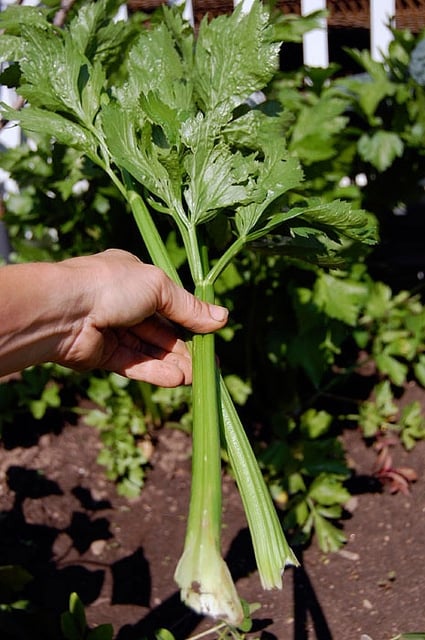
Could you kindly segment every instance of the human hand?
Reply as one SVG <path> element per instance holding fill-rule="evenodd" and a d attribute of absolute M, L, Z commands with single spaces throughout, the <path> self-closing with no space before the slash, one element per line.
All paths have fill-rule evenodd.
<path fill-rule="evenodd" d="M 169 387 L 190 383 L 192 375 L 190 354 L 174 323 L 194 332 L 203 333 L 215 331 L 226 324 L 228 312 L 222 307 L 205 303 L 174 283 L 157 267 L 143 263 L 135 256 L 124 251 L 113 249 L 91 256 L 70 259 L 58 264 L 64 271 L 64 282 L 77 282 L 83 294 L 80 315 L 69 337 L 62 343 L 56 362 L 78 370 L 98 368 L 114 371 L 128 377 L 147 381 L 157 385 Z"/>
<path fill-rule="evenodd" d="M 113 249 L 91 256 L 73 258 L 56 263 L 30 263 L 4 266 L 0 271 L 0 376 L 19 371 L 29 366 L 47 362 L 55 362 L 76 370 L 100 368 L 161 386 L 174 386 L 191 383 L 191 358 L 186 345 L 179 334 L 178 325 L 194 332 L 205 333 L 215 331 L 225 325 L 227 318 L 227 309 L 204 303 L 174 283 L 157 267 L 144 263 L 128 252 Z"/>

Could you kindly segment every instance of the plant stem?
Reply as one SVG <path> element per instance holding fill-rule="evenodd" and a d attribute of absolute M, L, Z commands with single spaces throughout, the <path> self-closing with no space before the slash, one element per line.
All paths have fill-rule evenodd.
<path fill-rule="evenodd" d="M 188 523 L 188 529 L 197 524 L 193 521 L 202 512 L 203 526 L 208 527 L 216 545 L 220 547 L 221 519 L 221 459 L 220 448 L 217 381 L 215 367 L 215 342 L 213 334 L 202 335 L 198 334 L 193 336 L 193 379 L 192 384 L 193 406 L 193 444 L 192 467 L 192 481 L 194 487 L 204 486 L 205 492 L 204 496 L 196 491 L 192 492 Z M 213 302 L 214 295 L 212 286 L 205 286 L 199 285 L 196 290 L 196 294 L 203 301 Z"/>
<path fill-rule="evenodd" d="M 207 281 L 213 284 L 218 277 L 241 250 L 245 244 L 247 238 L 239 236 L 227 249 L 217 261 L 211 269 L 206 277 Z"/>
<path fill-rule="evenodd" d="M 222 406 L 224 440 L 231 466 L 235 476 L 244 507 L 252 539 L 256 561 L 262 585 L 264 589 L 282 588 L 282 581 L 281 577 L 286 565 L 299 566 L 298 561 L 288 544 L 285 537 L 268 489 L 260 470 L 258 464 L 224 381 L 221 378 L 220 391 Z"/>
<path fill-rule="evenodd" d="M 243 620 L 243 610 L 230 574 L 221 554 L 221 462 L 218 381 L 215 362 L 214 334 L 197 335 L 193 339 L 193 418 L 192 487 L 184 551 L 176 569 L 175 578 L 181 589 L 182 598 L 187 604 L 200 613 L 227 620 L 236 625 Z M 196 287 L 196 294 L 202 301 L 213 302 L 214 298 L 213 285 L 202 283 Z"/>
<path fill-rule="evenodd" d="M 153 263 L 160 268 L 175 282 L 181 285 L 181 280 L 173 263 L 170 258 L 160 235 L 149 211 L 143 199 L 135 189 L 131 177 L 124 169 L 123 176 L 126 188 L 126 197 L 132 211 L 135 220 Z"/>

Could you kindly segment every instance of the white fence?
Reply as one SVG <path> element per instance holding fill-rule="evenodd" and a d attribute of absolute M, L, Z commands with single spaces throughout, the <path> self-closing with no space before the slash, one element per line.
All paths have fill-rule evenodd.
<path fill-rule="evenodd" d="M 387 51 L 392 35 L 389 25 L 394 23 L 396 11 L 396 0 L 370 0 L 370 31 L 371 53 L 372 57 L 376 60 L 381 60 Z M 303 46 L 304 64 L 311 66 L 327 67 L 329 63 L 328 46 L 327 27 L 326 20 L 324 20 L 321 29 L 317 29 L 310 32 L 304 36 Z M 314 11 L 323 10 L 327 8 L 326 0 L 301 0 L 301 11 L 304 16 Z"/>

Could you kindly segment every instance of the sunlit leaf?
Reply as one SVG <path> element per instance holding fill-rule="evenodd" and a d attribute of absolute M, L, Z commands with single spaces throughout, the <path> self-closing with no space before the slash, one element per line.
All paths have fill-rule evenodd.
<path fill-rule="evenodd" d="M 361 157 L 366 161 L 371 163 L 378 171 L 383 172 L 391 165 L 396 157 L 401 157 L 404 150 L 404 145 L 400 136 L 395 133 L 387 131 L 379 130 L 371 135 L 363 134 L 358 141 L 358 150 Z"/>

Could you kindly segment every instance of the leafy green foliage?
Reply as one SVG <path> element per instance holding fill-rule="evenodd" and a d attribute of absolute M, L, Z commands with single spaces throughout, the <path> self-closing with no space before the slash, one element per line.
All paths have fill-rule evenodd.
<path fill-rule="evenodd" d="M 126 215 L 125 207 L 119 199 L 117 190 L 106 182 L 102 174 L 76 150 L 52 143 L 48 137 L 32 135 L 32 142 L 2 152 L 0 159 L 1 167 L 12 175 L 19 186 L 19 191 L 8 194 L 4 202 L 9 233 L 16 259 L 20 261 L 59 259 L 93 252 L 93 246 L 100 250 L 112 245 L 140 249 L 140 244 L 134 240 L 135 234 L 130 221 L 124 226 L 121 221 Z"/>
<path fill-rule="evenodd" d="M 61 395 L 61 377 L 54 368 L 48 366 L 44 368 L 36 367 L 25 370 L 19 378 L 0 383 L 0 434 L 6 425 L 14 424 L 20 413 L 23 417 L 27 413 L 36 420 L 41 420 L 49 410 L 58 410 L 62 404 Z"/>
<path fill-rule="evenodd" d="M 0 611 L 7 611 L 13 609 L 23 609 L 26 605 L 26 601 L 20 600 L 16 600 L 17 595 L 21 593 L 26 585 L 31 582 L 32 578 L 30 573 L 20 565 L 5 565 L 0 567 Z"/>
<path fill-rule="evenodd" d="M 405 290 L 393 296 L 391 289 L 385 284 L 377 282 L 370 287 L 367 303 L 365 307 L 363 316 L 360 320 L 358 330 L 353 334 L 361 348 L 368 348 L 380 372 L 388 377 L 393 384 L 400 386 L 404 384 L 412 370 L 419 382 L 423 385 L 423 379 L 421 375 L 423 362 L 423 342 L 425 334 L 425 310 L 418 295 L 410 295 Z"/>
<path fill-rule="evenodd" d="M 90 410 L 85 416 L 85 422 L 99 429 L 103 446 L 98 457 L 98 462 L 105 467 L 107 477 L 117 483 L 118 492 L 129 497 L 136 497 L 144 483 L 145 470 L 148 460 L 143 450 L 142 438 L 147 432 L 146 422 L 143 405 L 139 406 L 135 403 L 136 394 L 129 391 L 130 381 L 115 374 L 111 374 L 107 377 L 91 377 L 87 391 L 88 397 L 96 403 L 96 408 Z"/>
<path fill-rule="evenodd" d="M 69 602 L 69 611 L 63 613 L 61 617 L 61 629 L 65 640 L 112 640 L 113 634 L 113 627 L 109 624 L 102 624 L 91 630 L 87 624 L 84 606 L 80 599 L 76 593 L 72 593 Z"/>
<path fill-rule="evenodd" d="M 189 46 L 192 36 L 187 36 L 187 26 L 169 11 L 164 12 L 164 22 L 158 28 L 140 35 L 130 52 L 128 70 L 130 81 L 113 91 L 114 99 L 108 100 L 105 94 L 107 73 L 95 51 L 82 46 L 87 38 L 85 22 L 84 37 L 80 33 L 82 20 L 74 18 L 68 29 L 58 33 L 47 25 L 42 34 L 33 29 L 29 36 L 23 28 L 19 37 L 34 54 L 43 45 L 44 57 L 39 67 L 22 60 L 19 92 L 32 100 L 32 106 L 19 115 L 22 126 L 45 134 L 54 130 L 56 138 L 64 144 L 79 148 L 110 173 L 110 161 L 105 155 L 107 145 L 115 162 L 135 176 L 170 212 L 174 212 L 184 240 L 192 225 L 209 221 L 218 211 L 242 203 L 236 209 L 234 229 L 244 243 L 270 232 L 273 228 L 294 217 L 309 215 L 308 222 L 314 225 L 315 210 L 309 203 L 303 208 L 282 212 L 284 194 L 299 185 L 302 176 L 296 162 L 287 156 L 283 139 L 269 134 L 269 120 L 275 132 L 275 121 L 260 109 L 254 111 L 261 124 L 256 130 L 257 137 L 248 141 L 261 156 L 233 140 L 229 125 L 236 131 L 235 108 L 242 109 L 241 118 L 243 127 L 247 108 L 242 108 L 251 93 L 268 82 L 276 71 L 278 45 L 267 39 L 267 14 L 256 5 L 247 17 L 237 10 L 230 16 L 202 23 L 195 50 Z M 342 209 L 335 202 L 331 218 L 323 207 L 317 214 L 321 228 L 331 227 Z M 247 43 L 259 50 L 257 66 L 245 55 Z M 359 212 L 357 216 L 362 236 L 370 221 Z M 38 86 L 43 74 L 43 92 L 37 97 L 32 96 Z M 277 199 L 280 211 L 274 213 L 270 207 Z M 102 3 L 96 3 L 95 13 L 105 11 Z M 52 66 L 46 63 L 52 57 L 62 62 Z M 219 63 L 231 60 L 233 71 Z M 215 43 L 213 63 L 211 56 L 211 40 Z M 4 107 L 5 116 L 13 117 L 12 111 Z M 62 79 L 66 68 L 67 79 Z"/>
<path fill-rule="evenodd" d="M 286 511 L 285 522 L 299 543 L 309 540 L 314 528 L 321 548 L 325 551 L 333 551 L 339 548 L 345 539 L 343 532 L 330 521 L 341 518 L 343 505 L 349 500 L 349 494 L 343 484 L 349 475 L 344 459 L 344 453 L 340 443 L 328 435 L 333 418 L 328 412 L 311 409 L 302 414 L 298 423 L 294 419 L 287 423 L 286 432 L 276 433 L 276 439 L 261 456 L 261 461 L 266 467 L 272 492 L 278 505 Z"/>

